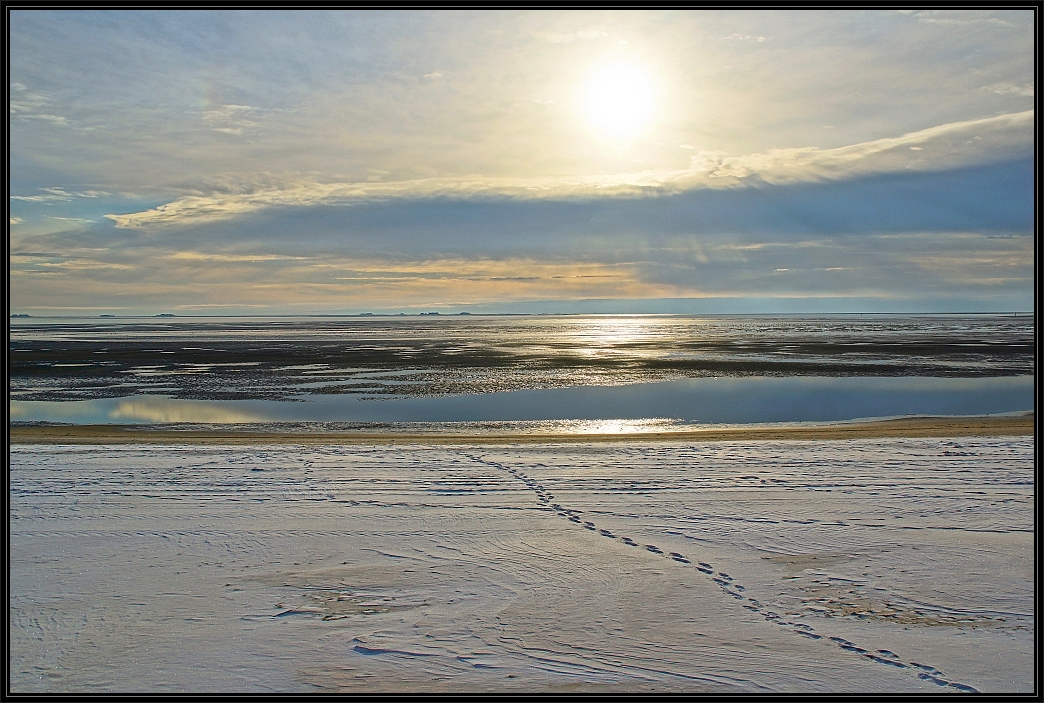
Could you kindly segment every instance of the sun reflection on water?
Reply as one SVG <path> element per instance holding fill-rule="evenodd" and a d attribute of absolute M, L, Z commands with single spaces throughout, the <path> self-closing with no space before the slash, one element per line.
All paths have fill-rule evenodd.
<path fill-rule="evenodd" d="M 664 338 L 665 330 L 662 325 L 658 325 L 653 321 L 646 318 L 613 316 L 609 318 L 590 320 L 566 338 L 575 345 L 576 352 L 584 356 L 595 356 L 629 354 L 635 354 L 636 348 Z"/>
<path fill-rule="evenodd" d="M 595 434 L 599 435 L 652 433 L 657 432 L 678 431 L 682 428 L 678 420 L 664 418 L 649 418 L 645 419 L 580 420 L 566 421 L 558 421 L 556 430 L 565 434 Z"/>

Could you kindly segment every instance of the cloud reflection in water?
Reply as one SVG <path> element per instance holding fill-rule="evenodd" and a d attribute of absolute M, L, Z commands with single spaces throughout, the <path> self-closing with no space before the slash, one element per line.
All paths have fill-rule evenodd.
<path fill-rule="evenodd" d="M 108 414 L 112 420 L 156 422 L 198 422 L 221 423 L 255 422 L 267 419 L 260 415 L 220 406 L 205 401 L 199 402 L 176 400 L 156 397 L 120 402 L 116 408 Z"/>

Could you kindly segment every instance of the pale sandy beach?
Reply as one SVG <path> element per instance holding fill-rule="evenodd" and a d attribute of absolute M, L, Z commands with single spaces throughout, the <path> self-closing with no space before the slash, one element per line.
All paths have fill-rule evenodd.
<path fill-rule="evenodd" d="M 61 427 L 13 428 L 11 452 L 11 691 L 20 692 L 690 691 L 695 692 L 1028 692 L 1033 690 L 1033 446 L 1031 417 L 893 421 L 762 433 L 755 429 L 708 435 L 606 442 L 602 437 L 537 438 L 266 437 Z"/>

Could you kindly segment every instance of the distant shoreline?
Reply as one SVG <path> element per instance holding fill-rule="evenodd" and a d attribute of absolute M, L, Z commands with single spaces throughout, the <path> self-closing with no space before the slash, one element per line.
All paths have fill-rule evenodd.
<path fill-rule="evenodd" d="M 767 313 L 711 312 L 529 312 L 483 312 L 455 311 L 439 312 L 315 313 L 258 315 L 254 314 L 191 314 L 149 313 L 118 315 L 110 314 L 88 315 L 35 315 L 20 313 L 10 315 L 9 319 L 20 320 L 30 319 L 35 320 L 62 319 L 79 320 L 142 320 L 160 318 L 182 321 L 198 319 L 224 319 L 349 318 L 360 318 L 438 317 L 443 319 L 462 316 L 489 317 L 550 316 L 569 317 L 733 317 L 756 318 L 793 317 L 893 316 L 904 317 L 943 316 L 974 316 L 1031 317 L 1034 311 L 1009 311 L 908 312 L 771 312 Z"/>
<path fill-rule="evenodd" d="M 438 445 L 595 443 L 664 441 L 695 442 L 769 440 L 830 440 L 902 437 L 1013 436 L 1034 436 L 1034 414 L 1014 416 L 921 417 L 786 427 L 737 427 L 701 430 L 606 434 L 428 434 L 353 432 L 277 432 L 222 430 L 151 430 L 146 426 L 106 425 L 54 425 L 9 427 L 9 443 L 27 445 L 92 445 L 115 444 L 202 445 L 249 445 L 272 444 L 333 445 L 411 444 Z"/>

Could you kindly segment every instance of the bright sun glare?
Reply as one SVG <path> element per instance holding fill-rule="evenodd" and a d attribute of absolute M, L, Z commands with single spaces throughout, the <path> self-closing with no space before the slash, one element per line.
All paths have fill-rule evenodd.
<path fill-rule="evenodd" d="M 585 103 L 587 119 L 596 130 L 605 136 L 620 139 L 634 136 L 651 120 L 654 104 L 654 93 L 652 84 L 643 72 L 629 64 L 615 64 L 602 69 L 588 86 Z"/>

